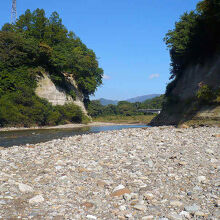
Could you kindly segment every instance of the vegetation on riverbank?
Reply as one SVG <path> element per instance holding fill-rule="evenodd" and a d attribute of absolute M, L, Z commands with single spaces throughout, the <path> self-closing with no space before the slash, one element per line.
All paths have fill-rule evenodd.
<path fill-rule="evenodd" d="M 146 124 L 150 123 L 150 121 L 157 115 L 153 114 L 149 114 L 151 115 L 137 115 L 129 116 L 117 115 L 113 115 L 101 116 L 93 118 L 93 121 L 96 122 L 109 122 L 113 123 L 130 124 Z"/>
<path fill-rule="evenodd" d="M 102 82 L 103 70 L 99 68 L 97 59 L 95 53 L 90 49 L 71 31 L 67 30 L 58 14 L 54 11 L 48 19 L 43 9 L 38 9 L 32 12 L 28 10 L 22 15 L 18 19 L 15 24 L 5 24 L 0 31 L 0 126 L 8 126 L 55 125 L 70 122 L 75 122 L 80 123 L 85 117 L 79 108 L 73 104 L 62 106 L 53 106 L 45 100 L 36 96 L 35 92 L 38 78 L 44 73 L 48 73 L 55 84 L 65 90 L 67 94 L 71 95 L 74 99 L 75 95 L 73 90 L 71 90 L 64 75 L 70 76 L 74 78 L 80 91 L 83 93 L 86 102 L 91 94 L 94 94 L 95 90 Z"/>

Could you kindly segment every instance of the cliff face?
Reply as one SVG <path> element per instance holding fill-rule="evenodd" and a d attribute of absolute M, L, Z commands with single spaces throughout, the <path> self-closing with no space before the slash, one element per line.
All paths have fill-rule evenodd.
<path fill-rule="evenodd" d="M 220 56 L 218 56 L 213 59 L 208 61 L 204 64 L 200 64 L 192 65 L 187 68 L 182 75 L 182 79 L 181 77 L 177 82 L 176 85 L 172 91 L 171 94 L 180 98 L 180 100 L 184 100 L 195 96 L 199 88 L 199 83 L 203 82 L 203 83 L 208 85 L 214 89 L 217 89 L 220 85 Z"/>
<path fill-rule="evenodd" d="M 87 112 L 85 106 L 83 102 L 84 97 L 82 93 L 79 91 L 76 83 L 72 76 L 68 76 L 64 74 L 65 77 L 71 90 L 73 90 L 76 95 L 75 99 L 73 100 L 71 96 L 67 94 L 65 90 L 58 86 L 54 84 L 47 73 L 43 73 L 41 77 L 39 77 L 38 81 L 38 85 L 35 91 L 35 92 L 39 97 L 47 99 L 52 105 L 62 105 L 70 103 L 73 103 L 79 106 L 83 112 L 83 113 L 87 115 Z"/>
<path fill-rule="evenodd" d="M 220 124 L 220 108 L 218 104 L 208 105 L 202 105 L 197 109 L 193 109 L 193 101 L 189 100 L 195 98 L 199 88 L 199 84 L 202 83 L 206 84 L 215 90 L 220 87 L 220 56 L 208 61 L 204 64 L 197 64 L 189 66 L 182 75 L 176 82 L 175 86 L 172 90 L 170 94 L 174 97 L 178 97 L 178 103 L 170 105 L 165 105 L 165 106 L 160 114 L 152 120 L 151 125 L 177 125 L 185 122 L 202 120 L 204 124 L 208 124 L 212 121 Z"/>

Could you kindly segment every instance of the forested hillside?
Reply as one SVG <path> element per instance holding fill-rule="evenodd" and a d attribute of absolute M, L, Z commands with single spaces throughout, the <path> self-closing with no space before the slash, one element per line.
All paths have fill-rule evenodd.
<path fill-rule="evenodd" d="M 165 101 L 164 107 L 162 113 L 157 118 L 153 120 L 152 124 L 178 124 L 182 120 L 186 120 L 193 117 L 200 110 L 205 106 L 212 106 L 212 109 L 219 105 L 220 101 L 220 0 L 204 0 L 196 5 L 196 10 L 182 15 L 179 21 L 175 23 L 175 28 L 167 33 L 165 39 L 164 39 L 170 51 L 171 61 L 171 81 L 166 88 Z M 220 116 L 216 115 L 217 119 Z"/>
<path fill-rule="evenodd" d="M 153 98 L 141 103 L 141 102 L 132 103 L 125 101 L 119 101 L 117 105 L 110 104 L 106 106 L 103 106 L 99 100 L 94 100 L 89 102 L 88 107 L 88 111 L 89 115 L 93 117 L 106 116 L 115 116 L 113 115 L 129 116 L 145 114 L 139 111 L 141 109 L 161 109 L 163 104 L 164 99 L 164 95 L 161 95 L 161 96 Z"/>
<path fill-rule="evenodd" d="M 99 68 L 97 59 L 95 54 L 92 50 L 87 48 L 77 36 L 63 25 L 58 13 L 54 12 L 47 18 L 43 9 L 38 9 L 32 12 L 28 10 L 22 15 L 19 18 L 15 24 L 5 24 L 0 31 L 0 126 L 18 125 L 22 126 L 39 125 L 56 124 L 70 122 L 81 122 L 83 118 L 81 110 L 76 106 L 72 104 L 61 106 L 53 106 L 45 100 L 41 99 L 35 95 L 35 90 L 38 78 L 44 73 L 48 73 L 54 83 L 66 90 L 66 92 L 74 98 L 74 91 L 70 89 L 65 78 L 64 73 L 74 78 L 80 91 L 83 93 L 86 102 L 91 94 L 94 94 L 96 89 L 102 82 L 103 70 Z"/>

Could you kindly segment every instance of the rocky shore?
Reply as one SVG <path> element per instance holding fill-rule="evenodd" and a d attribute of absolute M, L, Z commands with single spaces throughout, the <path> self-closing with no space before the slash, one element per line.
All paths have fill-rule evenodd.
<path fill-rule="evenodd" d="M 136 219 L 147 220 L 154 219 L 158 220 L 205 219 L 215 220 L 220 219 L 220 127 L 205 127 L 181 129 L 170 127 L 154 127 L 152 128 L 129 129 L 118 131 L 112 131 L 86 135 L 75 136 L 51 141 L 34 145 L 16 146 L 9 148 L 0 148 L 0 219 L 61 219 L 110 219 Z"/>

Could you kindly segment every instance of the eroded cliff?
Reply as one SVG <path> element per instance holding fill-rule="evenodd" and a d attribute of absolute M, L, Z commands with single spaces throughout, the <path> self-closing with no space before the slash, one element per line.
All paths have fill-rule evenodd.
<path fill-rule="evenodd" d="M 198 92 L 202 85 L 206 85 L 214 91 L 219 90 L 220 86 L 220 55 L 202 64 L 191 65 L 186 69 L 182 75 L 176 82 L 169 95 L 161 113 L 156 117 L 152 120 L 151 125 L 177 125 L 182 123 L 186 123 L 193 124 L 194 122 L 197 124 L 220 124 L 220 105 L 219 101 L 215 101 L 211 103 L 198 103 L 197 96 Z M 172 98 L 172 101 L 168 100 Z"/>
<path fill-rule="evenodd" d="M 83 94 L 80 92 L 76 83 L 76 82 L 72 76 L 68 74 L 64 74 L 67 84 L 69 90 L 74 92 L 75 96 L 76 97 L 73 97 L 69 94 L 68 94 L 66 90 L 54 84 L 50 77 L 48 73 L 43 73 L 38 79 L 37 87 L 35 91 L 35 92 L 39 97 L 44 98 L 49 101 L 52 105 L 61 105 L 73 103 L 80 107 L 84 114 L 86 114 L 88 117 L 87 112 L 83 101 L 84 97 Z"/>

